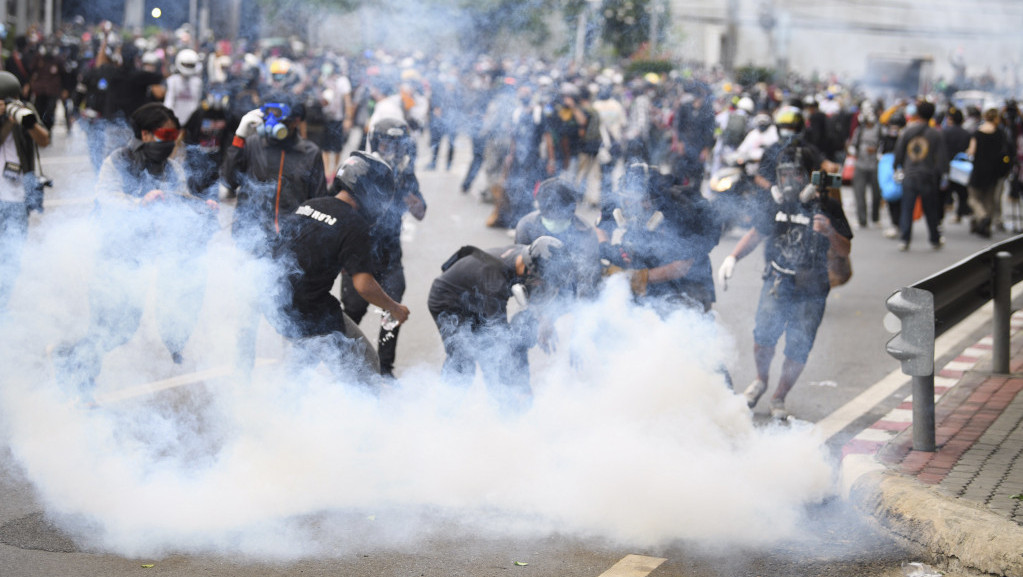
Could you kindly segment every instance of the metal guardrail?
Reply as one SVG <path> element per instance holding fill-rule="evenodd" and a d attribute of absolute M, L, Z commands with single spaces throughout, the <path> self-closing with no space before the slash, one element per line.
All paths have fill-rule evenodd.
<path fill-rule="evenodd" d="M 918 451 L 935 451 L 933 340 L 973 313 L 989 301 L 994 301 L 992 320 L 993 354 L 992 372 L 1006 374 L 1009 370 L 1009 348 L 1012 286 L 1023 281 L 1023 234 L 991 246 L 939 272 L 893 294 L 887 301 L 888 309 L 901 318 L 904 327 L 911 326 L 919 329 L 923 314 L 932 317 L 934 332 L 914 330 L 917 336 L 905 334 L 892 339 L 886 347 L 889 353 L 903 362 L 903 372 L 912 376 L 913 414 L 913 446 Z"/>
<path fill-rule="evenodd" d="M 994 274 L 996 255 L 1001 252 L 1009 253 L 1008 265 L 1011 271 L 1010 287 L 1023 280 L 1023 234 L 991 246 L 929 277 L 914 283 L 912 287 L 926 290 L 934 295 L 935 323 L 935 337 L 939 336 L 959 322 L 963 320 L 993 298 L 995 293 L 995 281 Z"/>

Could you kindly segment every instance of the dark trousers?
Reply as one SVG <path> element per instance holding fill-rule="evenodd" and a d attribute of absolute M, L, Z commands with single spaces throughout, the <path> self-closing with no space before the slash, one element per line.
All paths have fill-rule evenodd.
<path fill-rule="evenodd" d="M 486 138 L 480 135 L 474 135 L 472 139 L 472 151 L 473 157 L 466 175 L 461 186 L 463 192 L 467 192 L 475 179 L 483 163 L 486 144 Z"/>
<path fill-rule="evenodd" d="M 490 393 L 500 400 L 521 408 L 528 404 L 532 394 L 529 382 L 528 345 L 504 317 L 486 318 L 463 311 L 430 309 L 431 314 L 438 328 L 446 354 L 442 374 L 447 382 L 466 387 L 471 385 L 478 364 Z"/>
<path fill-rule="evenodd" d="M 855 169 L 852 185 L 855 199 L 858 224 L 862 227 L 867 227 L 867 188 L 870 187 L 870 221 L 874 223 L 878 222 L 880 218 L 880 207 L 882 199 L 876 168 L 870 169 Z"/>
<path fill-rule="evenodd" d="M 903 195 L 901 200 L 900 231 L 900 239 L 907 244 L 912 238 L 913 214 L 917 197 L 921 199 L 924 216 L 928 230 L 928 239 L 931 244 L 938 244 L 941 237 L 939 227 L 941 214 L 943 209 L 940 192 L 937 184 L 928 180 L 908 179 L 903 181 Z"/>

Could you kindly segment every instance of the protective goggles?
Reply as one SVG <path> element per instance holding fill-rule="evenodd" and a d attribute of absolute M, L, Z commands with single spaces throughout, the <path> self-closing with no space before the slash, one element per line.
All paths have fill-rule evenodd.
<path fill-rule="evenodd" d="M 153 134 L 156 140 L 165 142 L 170 141 L 176 141 L 180 135 L 181 131 L 175 128 L 158 128 L 153 131 Z"/>

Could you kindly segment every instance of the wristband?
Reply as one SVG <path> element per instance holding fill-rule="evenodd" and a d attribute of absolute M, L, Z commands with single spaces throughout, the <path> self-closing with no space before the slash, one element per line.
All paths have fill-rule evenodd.
<path fill-rule="evenodd" d="M 244 148 L 245 144 L 245 139 L 241 137 L 236 134 L 233 138 L 232 145 L 239 148 Z"/>

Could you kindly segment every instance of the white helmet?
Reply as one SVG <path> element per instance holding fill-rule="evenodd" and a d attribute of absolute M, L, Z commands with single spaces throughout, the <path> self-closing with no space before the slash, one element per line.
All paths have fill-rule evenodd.
<path fill-rule="evenodd" d="M 177 71 L 184 76 L 193 76 L 199 72 L 199 57 L 195 50 L 186 48 L 178 52 L 175 59 L 175 66 Z"/>
<path fill-rule="evenodd" d="M 737 108 L 749 114 L 753 114 L 755 108 L 755 104 L 753 100 L 748 96 L 744 96 L 739 99 L 737 104 Z"/>

